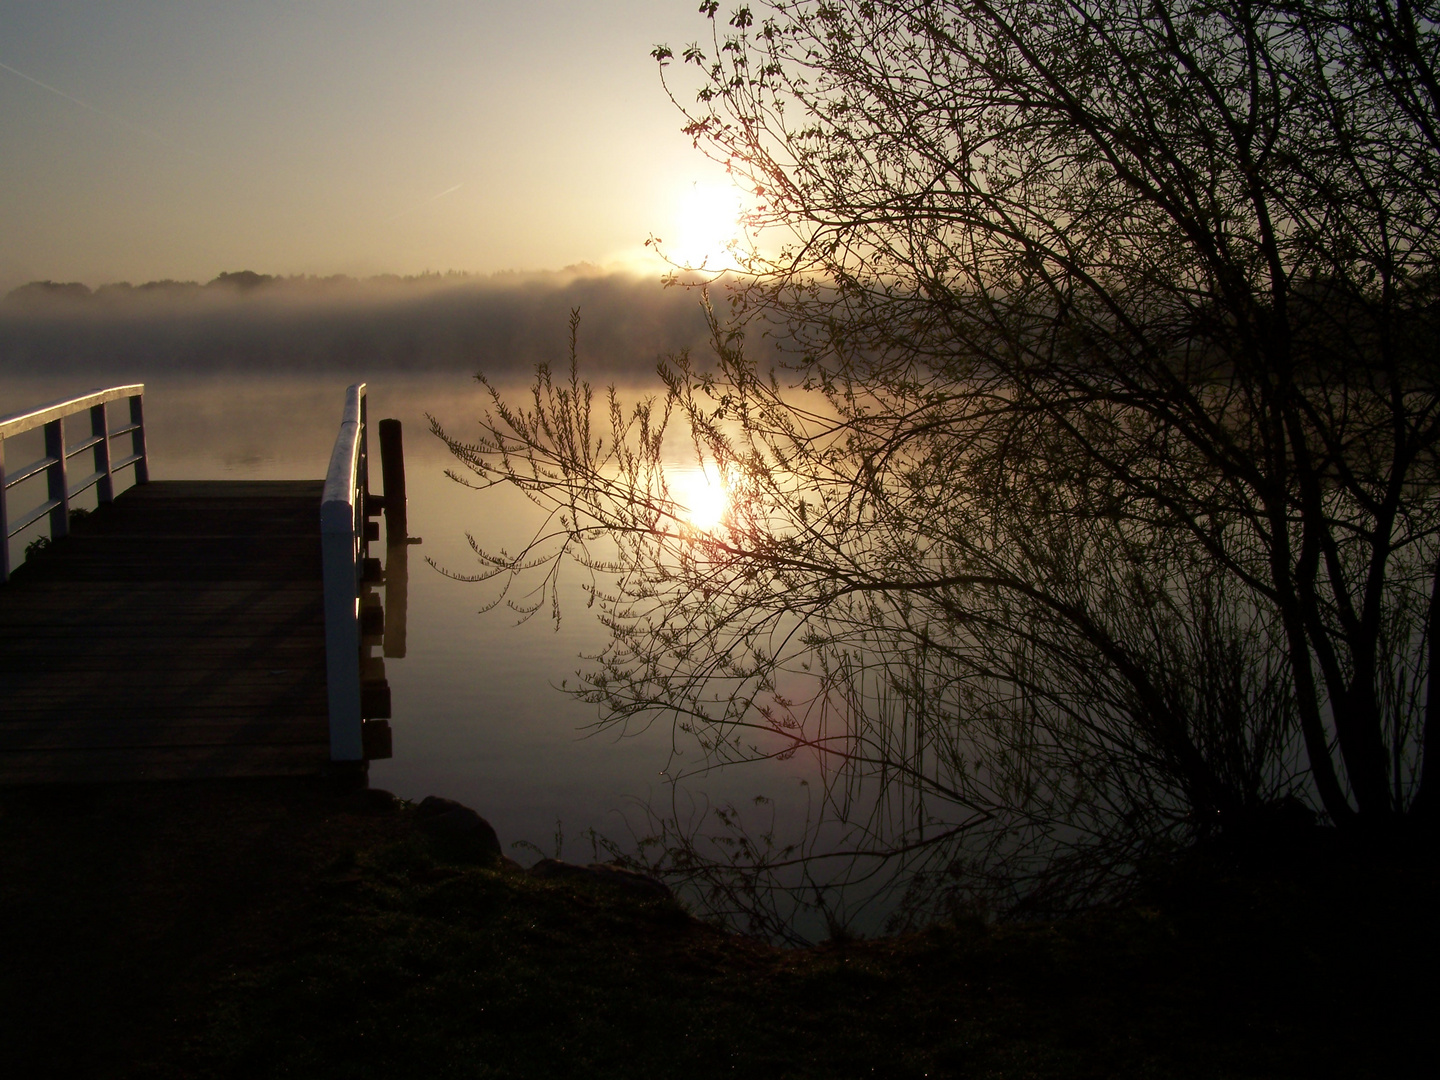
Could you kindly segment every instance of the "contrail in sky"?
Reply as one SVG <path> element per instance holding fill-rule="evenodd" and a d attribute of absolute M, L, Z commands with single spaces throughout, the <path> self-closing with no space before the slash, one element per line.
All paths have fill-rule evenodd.
<path fill-rule="evenodd" d="M 386 220 L 387 224 L 416 211 L 443 197 L 460 189 L 464 184 L 457 184 L 442 191 Z"/>
<path fill-rule="evenodd" d="M 119 124 L 166 146 L 175 147 L 172 143 L 157 133 L 127 120 L 121 117 L 98 108 L 5 63 L 0 61 L 1 68 L 71 103 L 110 121 Z"/>

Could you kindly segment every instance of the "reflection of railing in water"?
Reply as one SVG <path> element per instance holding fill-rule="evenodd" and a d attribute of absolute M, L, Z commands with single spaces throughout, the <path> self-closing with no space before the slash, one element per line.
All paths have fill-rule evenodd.
<path fill-rule="evenodd" d="M 384 495 L 369 493 L 366 386 L 362 383 L 350 387 L 326 478 L 321 510 L 331 757 L 336 763 L 387 758 L 391 755 L 390 692 L 382 659 L 371 655 L 374 645 L 383 639 L 385 656 L 403 657 L 407 568 L 406 504 L 401 429 L 398 420 L 381 420 L 380 433 Z M 369 520 L 384 511 L 387 525 L 388 566 L 368 557 L 369 541 L 379 539 L 378 524 Z M 370 587 L 383 578 L 387 586 L 384 605 Z"/>
<path fill-rule="evenodd" d="M 68 535 L 72 499 L 95 486 L 100 504 L 114 500 L 114 474 L 133 465 L 136 484 L 149 481 L 143 418 L 143 383 L 93 391 L 74 398 L 57 401 L 29 411 L 0 418 L 0 583 L 8 580 L 10 573 L 9 540 L 48 515 L 52 540 Z M 4 440 L 44 426 L 45 456 L 32 463 L 7 474 Z M 12 523 L 8 509 L 8 491 L 28 479 L 43 473 L 47 477 L 48 499 Z M 76 444 L 66 443 L 65 419 L 86 411 L 90 414 L 90 433 Z M 93 472 L 72 485 L 68 479 L 68 460 L 88 449 L 93 451 Z M 107 404 L 123 399 L 129 399 L 129 422 L 113 429 L 109 425 Z M 117 460 L 112 458 L 110 440 L 127 434 L 131 436 L 131 454 Z"/>

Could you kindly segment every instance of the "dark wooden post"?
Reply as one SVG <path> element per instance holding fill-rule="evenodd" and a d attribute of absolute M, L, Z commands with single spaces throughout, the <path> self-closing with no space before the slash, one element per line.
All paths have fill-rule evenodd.
<path fill-rule="evenodd" d="M 149 482 L 148 469 L 148 460 L 144 426 L 142 395 L 137 393 L 129 398 L 132 433 L 132 455 L 135 459 L 134 464 L 134 478 L 136 484 L 145 484 Z"/>
<path fill-rule="evenodd" d="M 401 422 L 397 419 L 382 419 L 378 426 L 380 444 L 384 507 L 386 520 L 387 548 L 405 545 L 408 535 L 404 463 Z"/>
<path fill-rule="evenodd" d="M 106 403 L 102 403 L 90 408 L 92 437 L 98 440 L 93 448 L 94 471 L 99 477 L 97 484 L 97 502 L 102 503 L 113 502 L 114 492 L 109 441 L 109 432 Z"/>
<path fill-rule="evenodd" d="M 49 500 L 55 504 L 50 512 L 51 538 L 58 539 L 69 534 L 69 498 L 64 421 L 63 415 L 44 425 L 45 453 L 53 461 L 46 470 Z"/>

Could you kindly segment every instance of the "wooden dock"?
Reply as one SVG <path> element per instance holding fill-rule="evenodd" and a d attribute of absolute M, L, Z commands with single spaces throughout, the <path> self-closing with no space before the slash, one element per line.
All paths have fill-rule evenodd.
<path fill-rule="evenodd" d="M 29 559 L 0 589 L 0 784 L 162 779 L 319 773 L 335 762 L 364 760 L 361 750 L 359 590 L 367 528 L 364 501 L 363 439 L 350 440 L 361 449 L 358 504 L 352 460 L 350 512 L 342 497 L 334 518 L 350 513 L 354 530 L 342 520 L 339 536 L 322 535 L 322 502 L 332 494 L 325 481 L 176 481 L 139 483 L 82 518 L 66 516 L 67 531 Z M 327 645 L 327 582 L 332 577 L 340 586 L 328 605 L 333 617 Z M 326 544 L 342 564 L 327 577 Z"/>

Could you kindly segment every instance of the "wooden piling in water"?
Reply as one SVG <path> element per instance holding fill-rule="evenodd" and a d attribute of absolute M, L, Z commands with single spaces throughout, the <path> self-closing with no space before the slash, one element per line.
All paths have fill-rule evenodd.
<path fill-rule="evenodd" d="M 403 546 L 406 542 L 408 534 L 406 507 L 406 490 L 401 421 L 392 418 L 379 420 L 378 431 L 380 444 L 387 540 L 387 547 Z"/>

